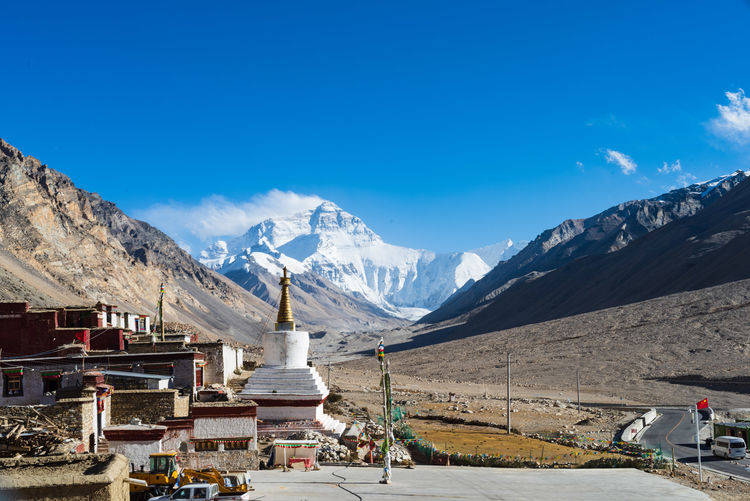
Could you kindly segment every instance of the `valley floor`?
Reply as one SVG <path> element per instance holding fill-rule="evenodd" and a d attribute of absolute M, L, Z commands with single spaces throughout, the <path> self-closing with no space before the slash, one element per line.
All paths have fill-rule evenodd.
<path fill-rule="evenodd" d="M 576 397 L 576 370 L 580 371 L 582 401 L 586 403 L 611 403 L 657 405 L 690 405 L 706 397 L 715 408 L 750 407 L 750 379 L 746 372 L 750 343 L 750 279 L 709 288 L 676 294 L 642 302 L 500 331 L 475 334 L 467 324 L 420 326 L 385 332 L 323 336 L 313 341 L 313 358 L 318 364 L 338 361 L 333 370 L 349 378 L 359 373 L 372 387 L 378 383 L 377 366 L 373 354 L 379 338 L 384 337 L 395 384 L 415 385 L 423 392 L 452 391 L 458 394 L 490 394 L 500 398 L 505 395 L 506 353 L 511 352 L 512 392 L 517 397 L 544 397 L 574 401 Z"/>

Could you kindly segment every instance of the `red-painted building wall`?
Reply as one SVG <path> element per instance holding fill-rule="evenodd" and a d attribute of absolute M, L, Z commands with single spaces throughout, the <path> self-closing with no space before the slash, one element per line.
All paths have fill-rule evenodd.
<path fill-rule="evenodd" d="M 106 327 L 108 328 L 92 328 L 90 331 L 90 346 L 92 350 L 114 350 L 123 351 L 125 350 L 124 339 L 124 330 L 120 328 Z"/>
<path fill-rule="evenodd" d="M 82 344 L 86 350 L 124 350 L 123 329 L 98 329 L 98 318 L 95 311 L 78 310 L 53 309 L 47 310 L 29 310 L 28 303 L 0 303 L 0 347 L 3 357 L 43 354 L 57 355 L 52 351 L 66 344 Z M 91 341 L 91 327 L 97 334 L 92 347 Z"/>

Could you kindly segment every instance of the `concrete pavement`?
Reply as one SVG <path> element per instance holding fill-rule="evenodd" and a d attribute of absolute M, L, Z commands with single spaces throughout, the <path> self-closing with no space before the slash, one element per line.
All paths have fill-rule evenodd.
<path fill-rule="evenodd" d="M 674 447 L 675 459 L 697 468 L 697 452 L 694 439 L 695 433 L 695 425 L 691 423 L 690 413 L 683 409 L 665 408 L 656 409 L 661 415 L 642 436 L 639 442 L 649 448 L 657 449 L 661 448 L 665 456 L 670 456 Z M 704 443 L 701 448 L 701 457 L 704 468 L 745 480 L 750 481 L 750 460 L 729 460 L 713 456 L 710 449 Z"/>
<path fill-rule="evenodd" d="M 563 500 L 641 500 L 663 499 L 686 500 L 709 500 L 705 494 L 659 476 L 632 469 L 549 469 L 545 470 L 459 467 L 419 466 L 413 469 L 393 469 L 393 485 L 382 485 L 378 483 L 382 470 L 369 467 L 344 467 L 324 466 L 320 471 L 306 472 L 300 471 L 284 472 L 277 470 L 265 470 L 252 473 L 252 481 L 256 490 L 252 493 L 252 499 L 273 500 L 279 499 L 294 500 L 370 499 L 385 500 L 410 499 L 457 499 L 528 500 L 550 499 Z"/>

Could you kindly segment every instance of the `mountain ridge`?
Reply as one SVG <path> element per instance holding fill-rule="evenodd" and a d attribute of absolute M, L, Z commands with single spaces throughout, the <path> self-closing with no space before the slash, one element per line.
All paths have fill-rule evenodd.
<path fill-rule="evenodd" d="M 443 322 L 466 314 L 491 302 L 516 282 L 535 278 L 577 259 L 591 255 L 606 254 L 624 248 L 631 242 L 673 221 L 695 214 L 717 200 L 750 175 L 742 171 L 735 172 L 703 183 L 698 183 L 648 199 L 630 201 L 619 204 L 588 218 L 566 220 L 555 227 L 544 231 L 518 253 L 507 261 L 501 262 L 481 279 L 460 294 L 455 294 L 434 311 L 419 320 L 423 323 Z"/>

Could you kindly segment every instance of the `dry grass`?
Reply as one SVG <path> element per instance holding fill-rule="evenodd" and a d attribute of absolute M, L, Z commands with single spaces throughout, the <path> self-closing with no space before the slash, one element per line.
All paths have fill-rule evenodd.
<path fill-rule="evenodd" d="M 485 454 L 527 458 L 550 464 L 554 462 L 565 463 L 582 464 L 590 460 L 605 457 L 625 457 L 615 454 L 597 452 L 554 444 L 516 434 L 508 435 L 505 431 L 490 427 L 448 424 L 437 421 L 414 419 L 410 419 L 409 424 L 420 437 L 431 442 L 439 449 L 450 453 L 457 452 L 467 454 Z"/>

